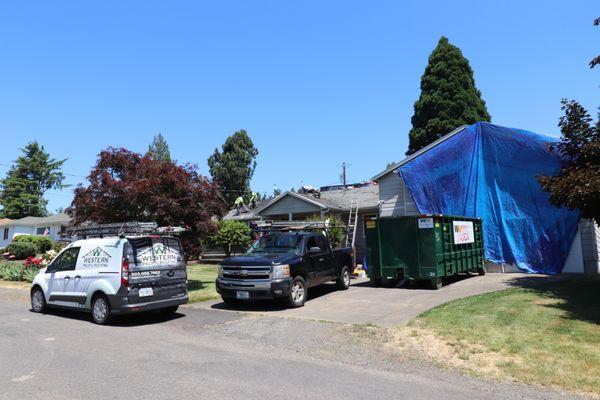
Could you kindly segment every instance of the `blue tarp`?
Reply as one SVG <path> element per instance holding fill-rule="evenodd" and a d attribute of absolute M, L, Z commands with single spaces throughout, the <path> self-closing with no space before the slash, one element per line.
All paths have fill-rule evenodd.
<path fill-rule="evenodd" d="M 483 219 L 486 258 L 497 263 L 515 263 L 522 271 L 555 274 L 561 272 L 577 229 L 579 213 L 550 205 L 548 194 L 542 190 L 535 176 L 555 174 L 560 165 L 559 160 L 548 151 L 548 144 L 557 139 L 526 131 L 480 122 L 468 127 L 400 167 L 399 171 L 420 212 L 424 214 L 442 214 L 475 217 Z"/>

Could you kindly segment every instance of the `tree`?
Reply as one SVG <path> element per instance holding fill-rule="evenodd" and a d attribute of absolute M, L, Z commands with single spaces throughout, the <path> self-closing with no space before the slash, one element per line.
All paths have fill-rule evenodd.
<path fill-rule="evenodd" d="M 213 234 L 217 228 L 211 219 L 216 216 L 221 216 L 225 211 L 218 186 L 199 174 L 193 165 L 177 165 L 173 162 L 155 160 L 151 156 L 138 154 L 125 149 L 108 148 L 100 153 L 96 164 L 88 177 L 89 186 L 85 187 L 79 185 L 75 190 L 75 194 L 72 204 L 67 210 L 77 224 L 88 222 L 107 223 L 129 221 L 155 221 L 161 226 L 188 226 L 190 230 L 183 235 L 186 251 L 190 256 L 199 254 L 201 239 Z"/>
<path fill-rule="evenodd" d="M 543 188 L 550 193 L 550 201 L 557 206 L 563 205 L 572 210 L 577 208 L 581 213 L 582 217 L 594 219 L 600 225 L 600 117 L 595 124 L 585 108 L 575 101 L 569 101 L 562 99 L 562 109 L 566 112 L 560 119 L 559 124 L 562 134 L 561 141 L 552 145 L 549 149 L 561 159 L 562 165 L 558 172 L 553 176 L 546 176 L 538 177 Z"/>
<path fill-rule="evenodd" d="M 244 223 L 240 221 L 226 220 L 218 221 L 218 229 L 215 235 L 211 237 L 211 241 L 214 245 L 222 247 L 225 249 L 226 255 L 228 258 L 230 256 L 234 248 L 238 248 L 245 249 L 251 242 L 251 229 Z"/>
<path fill-rule="evenodd" d="M 148 150 L 146 154 L 155 160 L 162 161 L 171 161 L 169 146 L 164 138 L 161 133 L 156 134 L 154 137 L 152 142 L 149 146 Z"/>
<path fill-rule="evenodd" d="M 64 177 L 61 168 L 66 159 L 62 160 L 52 159 L 43 147 L 33 140 L 25 148 L 21 149 L 22 155 L 18 157 L 4 179 L 0 181 L 1 188 L 0 195 L 0 203 L 3 208 L 2 213 L 6 218 L 16 219 L 28 216 L 47 216 L 46 206 L 47 202 L 43 197 L 46 191 L 52 189 L 61 189 L 67 186 L 63 185 Z"/>
<path fill-rule="evenodd" d="M 447 37 L 441 37 L 437 46 L 430 55 L 427 66 L 421 80 L 421 95 L 414 105 L 414 114 L 411 120 L 412 128 L 409 133 L 409 147 L 406 154 L 410 155 L 461 125 L 474 123 L 480 121 L 492 121 L 482 97 L 480 91 L 476 88 L 472 70 L 467 59 L 463 55 L 459 48 L 449 43 Z"/>
<path fill-rule="evenodd" d="M 208 158 L 208 163 L 212 177 L 221 187 L 228 206 L 232 205 L 238 196 L 247 196 L 250 191 L 250 181 L 253 175 L 256 165 L 256 158 L 259 151 L 255 148 L 251 139 L 245 130 L 241 130 L 228 137 L 222 147 L 222 151 L 215 149 L 214 153 Z"/>

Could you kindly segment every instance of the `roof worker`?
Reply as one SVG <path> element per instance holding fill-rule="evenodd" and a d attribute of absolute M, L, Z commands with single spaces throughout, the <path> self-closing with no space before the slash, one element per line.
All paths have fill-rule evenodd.
<path fill-rule="evenodd" d="M 244 203 L 243 196 L 238 196 L 235 200 L 234 204 L 236 208 L 237 212 L 237 215 L 240 215 L 240 211 L 243 206 L 244 208 Z"/>
<path fill-rule="evenodd" d="M 256 208 L 258 198 L 258 194 L 255 192 L 251 192 L 250 203 L 251 204 L 251 208 Z"/>

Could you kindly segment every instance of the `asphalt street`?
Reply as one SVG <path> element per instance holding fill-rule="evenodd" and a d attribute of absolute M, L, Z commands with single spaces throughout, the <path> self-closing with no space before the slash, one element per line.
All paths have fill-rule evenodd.
<path fill-rule="evenodd" d="M 54 311 L 44 315 L 32 313 L 21 291 L 0 288 L 0 399 L 169 399 L 192 398 L 246 399 L 462 399 L 562 399 L 575 397 L 558 392 L 517 384 L 501 383 L 466 377 L 456 373 L 441 370 L 428 364 L 404 360 L 401 355 L 381 350 L 380 344 L 370 342 L 360 329 L 352 325 L 184 307 L 175 317 L 139 316 L 118 319 L 112 326 L 94 326 L 87 315 L 74 312 Z"/>

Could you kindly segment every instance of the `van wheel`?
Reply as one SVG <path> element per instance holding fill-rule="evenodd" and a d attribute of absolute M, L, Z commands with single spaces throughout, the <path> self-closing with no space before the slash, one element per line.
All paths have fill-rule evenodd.
<path fill-rule="evenodd" d="M 349 288 L 350 282 L 350 272 L 348 267 L 345 265 L 342 269 L 338 278 L 336 281 L 336 285 L 338 290 L 346 290 Z"/>
<path fill-rule="evenodd" d="M 293 279 L 291 284 L 290 291 L 287 301 L 287 306 L 294 308 L 302 307 L 306 301 L 307 289 L 305 280 L 302 277 L 298 276 Z"/>
<path fill-rule="evenodd" d="M 105 325 L 110 322 L 111 316 L 110 305 L 106 296 L 100 294 L 95 297 L 92 302 L 92 315 L 93 321 L 97 324 L 101 325 Z"/>
<path fill-rule="evenodd" d="M 39 313 L 43 313 L 46 309 L 46 303 L 44 295 L 42 290 L 38 287 L 37 287 L 32 291 L 31 296 L 31 307 L 33 312 Z"/>

